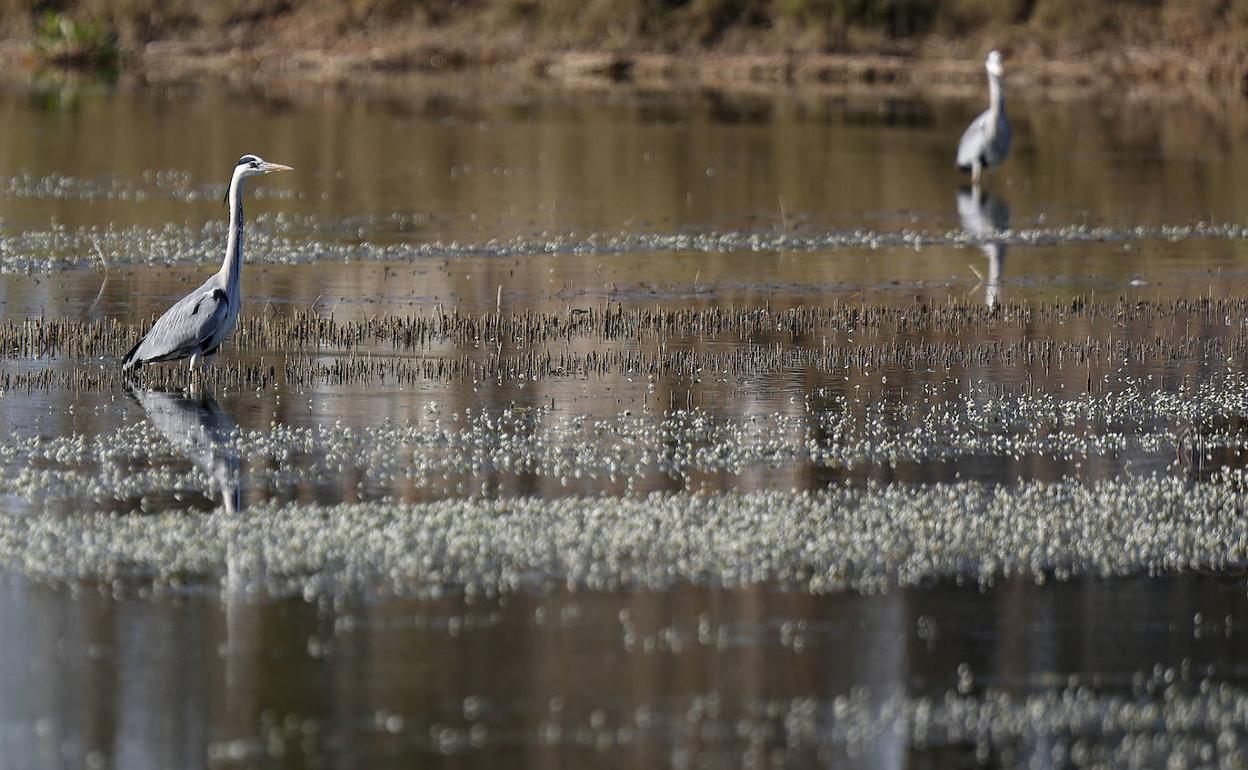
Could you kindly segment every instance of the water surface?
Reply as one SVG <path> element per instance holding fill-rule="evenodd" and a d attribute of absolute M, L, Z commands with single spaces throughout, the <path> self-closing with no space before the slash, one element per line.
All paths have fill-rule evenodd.
<path fill-rule="evenodd" d="M 120 324 L 130 335 L 214 269 L 224 243 L 224 175 L 244 151 L 297 167 L 298 173 L 252 185 L 243 297 L 256 328 L 301 313 L 355 326 L 362 338 L 279 347 L 240 339 L 224 348 L 221 367 L 258 376 L 202 397 L 126 391 L 112 378 L 121 338 L 88 355 L 57 347 L 4 353 L 0 498 L 10 563 L 1 595 L 9 621 L 0 635 L 0 743 L 15 766 L 182 767 L 411 766 L 1054 766 L 1242 763 L 1244 581 L 1236 530 L 1202 539 L 1198 501 L 1242 482 L 1245 351 L 1242 317 L 1243 105 L 1167 109 L 1120 100 L 1057 102 L 1011 93 L 1015 153 L 978 196 L 952 168 L 953 147 L 979 100 L 797 94 L 564 90 L 509 83 L 434 81 L 348 96 L 332 90 L 101 87 L 0 93 L 0 322 L 39 318 Z M 325 563 L 297 580 L 265 581 L 297 547 L 234 551 L 186 575 L 164 571 L 180 557 L 108 533 L 157 531 L 169 510 L 191 534 L 183 556 L 214 552 L 221 516 L 320 505 L 513 505 L 541 523 L 541 501 L 584 500 L 587 509 L 656 494 L 678 501 L 756 492 L 783 502 L 831 488 L 936 494 L 942 483 L 988 499 L 1001 490 L 1137 484 L 1170 500 L 1189 568 L 1151 569 L 1123 554 L 1112 576 L 1069 558 L 1095 510 L 1054 512 L 1050 560 L 1007 576 L 969 550 L 965 564 L 941 554 L 958 529 L 933 509 L 932 566 L 902 581 L 816 588 L 778 575 L 819 573 L 820 564 L 780 564 L 756 578 L 674 564 L 669 581 L 630 581 L 616 569 L 630 555 L 606 535 L 565 543 L 567 555 L 602 559 L 601 586 L 537 568 L 514 582 L 383 584 Z M 596 314 L 717 310 L 729 319 L 764 315 L 775 328 L 550 334 L 541 341 L 489 333 L 488 317 L 512 330 Z M 411 317 L 480 319 L 486 332 L 399 346 L 366 330 Z M 787 327 L 786 310 L 862 307 L 864 316 Z M 941 322 L 875 323 L 874 314 L 902 308 L 945 308 Z M 69 571 L 52 558 L 57 536 L 94 555 Z M 1009 527 L 987 507 L 966 525 Z"/>

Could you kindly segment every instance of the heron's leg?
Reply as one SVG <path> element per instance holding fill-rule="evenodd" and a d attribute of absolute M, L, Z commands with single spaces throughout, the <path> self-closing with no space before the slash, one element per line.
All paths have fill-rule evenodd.
<path fill-rule="evenodd" d="M 200 370 L 200 365 L 201 357 L 198 353 L 192 354 L 188 362 L 188 392 L 193 393 L 198 390 L 199 380 L 198 374 Z"/>
<path fill-rule="evenodd" d="M 972 185 L 975 190 L 979 190 L 982 168 L 982 163 L 977 159 L 972 165 Z"/>

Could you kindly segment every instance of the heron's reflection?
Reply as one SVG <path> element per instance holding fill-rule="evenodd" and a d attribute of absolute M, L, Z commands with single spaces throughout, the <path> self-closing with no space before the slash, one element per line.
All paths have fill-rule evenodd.
<path fill-rule="evenodd" d="M 127 392 L 142 408 L 146 416 L 174 448 L 191 460 L 212 482 L 220 494 L 227 513 L 233 514 L 241 510 L 241 489 L 239 475 L 239 455 L 230 440 L 237 428 L 236 422 L 211 396 L 189 397 L 182 391 L 167 391 L 127 388 Z"/>
<path fill-rule="evenodd" d="M 988 259 L 988 271 L 985 281 L 985 303 L 990 309 L 994 307 L 999 297 L 1001 276 L 1007 247 L 1000 233 L 1010 227 L 1010 212 L 1008 204 L 999 196 L 981 189 L 963 187 L 958 190 L 956 199 L 958 216 L 964 233 L 984 239 L 979 246 Z"/>
<path fill-rule="evenodd" d="M 238 514 L 242 509 L 239 453 L 231 440 L 237 429 L 237 423 L 211 396 L 193 397 L 182 391 L 164 391 L 127 388 L 127 392 L 141 406 L 147 417 L 175 449 L 192 461 L 212 482 L 220 494 L 226 515 Z M 262 644 L 259 620 L 261 612 L 246 599 L 251 578 L 263 572 L 263 558 L 241 546 L 236 529 L 230 534 L 226 549 L 226 570 L 222 586 L 225 607 L 226 639 L 224 651 L 226 674 L 226 700 L 231 713 L 241 714 L 244 720 L 255 716 L 257 691 L 254 685 Z"/>

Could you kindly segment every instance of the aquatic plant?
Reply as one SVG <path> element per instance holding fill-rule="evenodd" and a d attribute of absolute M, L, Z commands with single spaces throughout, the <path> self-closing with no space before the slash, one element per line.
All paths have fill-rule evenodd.
<path fill-rule="evenodd" d="M 32 48 L 39 59 L 46 64 L 62 67 L 89 69 L 113 69 L 118 64 L 119 54 L 116 34 L 103 23 L 97 20 L 78 20 L 57 12 L 47 12 L 36 27 Z"/>

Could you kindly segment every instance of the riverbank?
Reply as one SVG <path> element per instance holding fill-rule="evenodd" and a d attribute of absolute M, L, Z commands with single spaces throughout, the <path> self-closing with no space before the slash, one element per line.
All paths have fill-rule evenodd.
<path fill-rule="evenodd" d="M 252 80 L 292 80 L 333 83 L 395 75 L 469 73 L 558 82 L 634 83 L 743 89 L 761 86 L 808 87 L 856 87 L 957 90 L 982 86 L 983 70 L 981 59 L 953 58 L 937 54 L 905 55 L 874 53 L 830 54 L 808 53 L 732 53 L 697 51 L 684 53 L 568 51 L 485 52 L 433 45 L 410 47 L 368 47 L 360 50 L 290 49 L 275 46 L 231 47 L 188 41 L 153 41 L 130 53 L 122 71 L 153 84 L 203 79 Z M 1117 89 L 1174 89 L 1248 96 L 1248 70 L 1240 71 L 1238 64 L 1205 62 L 1174 50 L 1128 49 L 1065 59 L 1013 57 L 1008 61 L 1010 83 L 1056 94 Z M 0 58 L 13 74 L 37 72 L 41 65 L 19 41 L 0 44 Z"/>
<path fill-rule="evenodd" d="M 215 10 L 148 8 L 141 1 L 121 10 L 80 0 L 66 4 L 63 16 L 40 16 L 16 2 L 0 13 L 0 62 L 12 75 L 54 67 L 94 67 L 105 61 L 115 71 L 156 83 L 210 78 L 347 82 L 366 76 L 463 72 L 549 80 L 701 85 L 728 88 L 748 86 L 862 86 L 922 89 L 963 88 L 983 84 L 982 56 L 992 47 L 1004 51 L 1012 84 L 1049 91 L 1154 88 L 1248 94 L 1248 55 L 1239 43 L 1248 24 L 1231 9 L 1165 0 L 1142 9 L 1128 2 L 1101 2 L 1092 9 L 1060 2 L 1000 3 L 981 8 L 975 3 L 858 3 L 852 12 L 835 3 L 789 2 L 782 8 L 763 3 L 749 13 L 728 2 L 659 4 L 565 3 L 555 0 L 396 3 L 383 0 L 289 5 L 258 0 L 241 9 L 214 3 Z"/>
<path fill-rule="evenodd" d="M 514 52 L 506 56 L 486 56 L 480 52 L 432 45 L 408 49 L 372 48 L 363 51 L 289 50 L 266 47 L 224 49 L 197 43 L 161 42 L 146 45 L 134 58 L 133 67 L 147 79 L 158 81 L 216 77 L 290 77 L 334 81 L 361 75 L 472 71 L 562 81 L 580 80 L 744 86 L 756 83 L 795 86 L 859 85 L 958 87 L 982 83 L 982 61 L 926 55 L 779 53 L 723 53 L 703 50 L 685 53 L 566 51 Z M 1116 52 L 1068 60 L 1016 59 L 1009 62 L 1012 82 L 1056 89 L 1099 89 L 1120 86 L 1164 85 L 1232 89 L 1239 84 L 1234 73 L 1209 66 L 1177 53 L 1139 50 Z"/>

